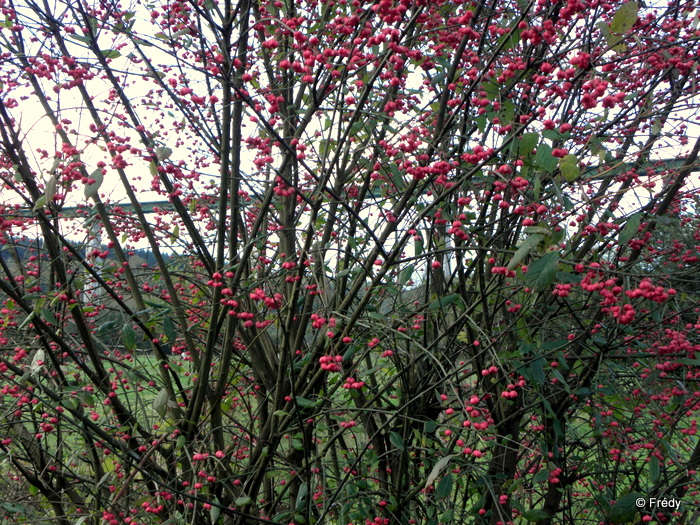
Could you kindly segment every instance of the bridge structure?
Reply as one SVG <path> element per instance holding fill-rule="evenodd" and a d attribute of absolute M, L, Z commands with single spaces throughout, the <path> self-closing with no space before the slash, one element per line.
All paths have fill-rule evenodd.
<path fill-rule="evenodd" d="M 87 218 L 91 216 L 93 212 L 92 206 L 88 205 L 79 205 L 75 206 L 65 206 L 61 208 L 59 217 L 64 218 Z M 150 201 L 139 203 L 139 207 L 144 214 L 153 214 L 162 211 L 175 211 L 174 204 L 170 201 L 165 200 L 163 201 Z M 135 212 L 135 206 L 131 203 L 126 203 L 117 202 L 113 203 L 105 203 L 105 206 L 108 210 L 118 208 L 122 210 L 126 213 L 131 213 Z M 8 213 L 13 213 L 21 217 L 34 217 L 37 213 L 30 207 L 21 207 L 15 211 L 10 209 Z M 210 209 L 214 207 L 207 204 Z"/>
<path fill-rule="evenodd" d="M 606 163 L 589 166 L 582 170 L 580 181 L 584 182 L 610 176 L 610 172 L 617 173 L 622 173 L 634 167 L 635 162 L 621 162 L 611 161 Z M 640 175 L 649 173 L 650 169 L 657 174 L 669 170 L 676 170 L 682 168 L 685 163 L 685 159 L 675 157 L 648 161 L 639 169 Z M 147 215 L 163 211 L 175 211 L 175 205 L 168 200 L 142 202 L 137 205 L 143 213 Z M 92 214 L 92 205 L 78 205 L 76 206 L 65 206 L 60 209 L 60 218 L 89 218 Z M 118 208 L 128 214 L 135 212 L 135 206 L 129 202 L 104 203 L 108 210 Z M 22 217 L 35 217 L 37 212 L 28 206 L 9 212 Z M 198 206 L 206 206 L 211 209 L 216 209 L 219 205 L 208 203 L 203 200 L 198 202 Z M 700 166 L 694 166 L 692 172 L 700 172 Z M 700 187 L 700 181 L 696 186 Z"/>

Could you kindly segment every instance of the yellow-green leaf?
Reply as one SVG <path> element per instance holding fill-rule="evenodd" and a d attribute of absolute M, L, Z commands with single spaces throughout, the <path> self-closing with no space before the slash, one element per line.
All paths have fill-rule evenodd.
<path fill-rule="evenodd" d="M 56 177 L 52 175 L 49 178 L 46 183 L 45 191 L 45 195 L 48 203 L 52 201 L 56 193 L 57 181 Z"/>
<path fill-rule="evenodd" d="M 118 58 L 122 55 L 121 54 L 118 50 L 101 50 L 101 54 L 106 58 L 111 59 Z"/>
<path fill-rule="evenodd" d="M 171 244 L 174 244 L 179 238 L 179 236 L 180 230 L 178 225 L 176 225 L 173 230 L 170 236 L 170 240 Z"/>
<path fill-rule="evenodd" d="M 33 208 L 33 211 L 38 211 L 42 209 L 47 203 L 47 197 L 46 195 L 42 195 L 42 196 L 38 198 Z"/>
<path fill-rule="evenodd" d="M 573 182 L 580 177 L 580 169 L 578 163 L 578 158 L 572 154 L 568 154 L 562 158 L 559 164 L 560 170 L 565 180 L 569 182 Z"/>
<path fill-rule="evenodd" d="M 601 34 L 604 38 L 609 47 L 610 46 L 614 45 L 615 41 L 614 37 L 612 35 L 611 30 L 609 25 L 601 21 L 596 24 Z"/>
<path fill-rule="evenodd" d="M 449 454 L 449 455 L 442 457 L 433 467 L 424 485 L 426 488 L 432 485 L 437 478 L 440 474 L 448 465 L 451 460 L 456 454 Z"/>
<path fill-rule="evenodd" d="M 158 161 L 162 161 L 166 160 L 171 156 L 173 152 L 171 148 L 162 146 L 163 147 L 157 147 L 155 151 Z"/>
<path fill-rule="evenodd" d="M 165 416 L 169 399 L 169 394 L 167 388 L 162 388 L 155 398 L 153 402 L 153 408 L 158 414 L 161 418 Z"/>
<path fill-rule="evenodd" d="M 636 22 L 638 17 L 639 5 L 637 1 L 630 1 L 624 3 L 619 7 L 612 20 L 610 26 L 610 28 L 613 33 L 622 34 L 630 30 Z"/>
<path fill-rule="evenodd" d="M 102 170 L 99 168 L 93 171 L 90 176 L 95 182 L 90 184 L 86 184 L 84 188 L 84 194 L 86 199 L 98 200 L 100 194 L 98 193 L 103 181 L 103 177 Z"/>

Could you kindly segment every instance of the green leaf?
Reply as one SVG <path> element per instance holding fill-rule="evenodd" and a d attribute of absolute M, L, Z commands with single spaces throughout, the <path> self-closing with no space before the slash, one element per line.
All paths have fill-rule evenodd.
<path fill-rule="evenodd" d="M 364 120 L 356 120 L 358 121 L 354 122 L 350 128 L 349 133 L 350 136 L 354 137 L 358 135 L 367 122 Z"/>
<path fill-rule="evenodd" d="M 559 140 L 562 139 L 562 135 L 558 130 L 554 129 L 547 129 L 542 132 L 542 136 L 545 138 L 554 142 Z"/>
<path fill-rule="evenodd" d="M 121 339 L 126 349 L 131 351 L 135 348 L 136 344 L 136 335 L 134 330 L 130 323 L 125 323 L 122 329 Z"/>
<path fill-rule="evenodd" d="M 166 314 L 163 319 L 163 327 L 164 333 L 168 339 L 169 344 L 170 343 L 174 342 L 177 336 L 176 331 L 175 324 L 171 317 Z"/>
<path fill-rule="evenodd" d="M 98 193 L 103 181 L 103 176 L 102 169 L 98 168 L 91 173 L 89 178 L 94 180 L 95 182 L 88 184 L 84 185 L 84 194 L 86 199 L 98 200 Z"/>
<path fill-rule="evenodd" d="M 465 306 L 462 298 L 459 294 L 455 293 L 439 298 L 432 302 L 428 305 L 428 310 L 435 310 L 443 308 L 448 305 L 460 302 L 462 306 Z"/>
<path fill-rule="evenodd" d="M 563 438 L 564 434 L 563 429 L 561 423 L 558 419 L 555 419 L 552 424 L 552 427 L 554 431 L 555 436 L 558 437 Z M 555 454 L 557 453 L 555 449 Z"/>
<path fill-rule="evenodd" d="M 537 147 L 539 140 L 539 133 L 529 132 L 531 133 L 524 133 L 521 138 L 518 147 L 518 151 L 519 155 L 526 155 L 531 153 L 533 149 Z"/>
<path fill-rule="evenodd" d="M 612 20 L 610 26 L 611 32 L 619 34 L 625 33 L 631 29 L 637 21 L 639 9 L 639 5 L 637 1 L 630 1 L 624 3 L 619 7 Z"/>
<path fill-rule="evenodd" d="M 507 266 L 507 270 L 513 270 L 521 263 L 522 263 L 529 254 L 531 250 L 535 248 L 544 239 L 544 235 L 540 233 L 535 233 L 528 236 L 516 251 Z"/>
<path fill-rule="evenodd" d="M 527 521 L 534 522 L 538 522 L 543 521 L 551 517 L 550 515 L 541 509 L 531 509 L 524 512 L 523 516 Z"/>
<path fill-rule="evenodd" d="M 90 28 L 90 32 L 93 34 L 97 33 L 99 28 L 98 26 L 99 26 L 98 20 L 96 17 L 90 16 L 89 20 L 88 21 Z"/>
<path fill-rule="evenodd" d="M 91 407 L 95 406 L 95 402 L 94 395 L 93 397 L 90 393 L 83 391 L 77 391 L 76 394 L 83 404 L 89 407 Z"/>
<path fill-rule="evenodd" d="M 499 40 L 499 46 L 502 42 L 506 41 L 504 46 L 503 51 L 511 50 L 517 46 L 520 40 L 521 29 L 517 28 L 510 32 L 503 35 Z"/>
<path fill-rule="evenodd" d="M 540 222 L 539 224 L 531 226 L 527 226 L 523 228 L 523 232 L 529 234 L 541 234 L 545 236 L 552 236 L 552 232 L 547 226 Z"/>
<path fill-rule="evenodd" d="M 89 37 L 81 35 L 75 34 L 71 34 L 68 36 L 73 39 L 84 43 L 89 44 L 91 43 L 91 39 Z"/>
<path fill-rule="evenodd" d="M 544 366 L 546 361 L 542 356 L 531 363 L 529 368 L 533 381 L 538 385 L 543 385 L 546 380 L 546 376 L 544 370 Z"/>
<path fill-rule="evenodd" d="M 6 502 L 2 504 L 2 508 L 8 512 L 14 514 L 27 514 L 27 509 L 23 505 Z"/>
<path fill-rule="evenodd" d="M 557 158 L 552 156 L 552 148 L 548 144 L 540 143 L 537 147 L 537 151 L 534 160 L 536 167 L 548 173 L 553 172 L 557 166 Z"/>
<path fill-rule="evenodd" d="M 677 454 L 674 449 L 668 441 L 662 438 L 659 443 L 663 451 L 670 457 L 672 461 L 678 465 L 680 465 Z"/>
<path fill-rule="evenodd" d="M 477 116 L 474 120 L 474 121 L 478 128 L 481 133 L 484 133 L 486 128 L 487 120 L 486 114 L 484 114 Z"/>
<path fill-rule="evenodd" d="M 423 253 L 424 249 L 424 243 L 423 236 L 421 232 L 418 232 L 416 236 L 414 236 L 414 245 L 415 253 L 416 257 L 420 257 Z"/>
<path fill-rule="evenodd" d="M 132 37 L 132 40 L 135 44 L 147 47 L 151 47 L 154 45 L 147 41 L 136 37 Z"/>
<path fill-rule="evenodd" d="M 221 509 L 219 505 L 219 500 L 215 496 L 212 500 L 213 505 L 211 506 L 210 511 L 211 524 L 216 524 L 219 518 L 221 513 Z"/>
<path fill-rule="evenodd" d="M 633 237 L 637 235 L 639 227 L 641 222 L 642 214 L 640 213 L 636 213 L 630 217 L 622 230 L 619 235 L 619 244 L 622 246 L 626 245 Z"/>
<path fill-rule="evenodd" d="M 308 482 L 303 482 L 300 486 L 297 494 L 296 511 L 300 511 L 305 507 L 305 503 L 308 497 Z"/>
<path fill-rule="evenodd" d="M 512 123 L 514 118 L 515 110 L 515 106 L 511 100 L 507 99 L 502 100 L 501 110 L 499 114 L 502 122 L 507 123 Z"/>
<path fill-rule="evenodd" d="M 336 278 L 340 279 L 348 276 L 352 276 L 356 275 L 360 270 L 359 266 L 346 269 L 342 270 L 336 274 Z"/>
<path fill-rule="evenodd" d="M 596 24 L 601 34 L 609 46 L 613 45 L 615 40 L 611 33 L 610 26 L 606 23 L 601 21 Z"/>
<path fill-rule="evenodd" d="M 118 58 L 122 55 L 121 54 L 118 50 L 101 50 L 101 53 L 105 58 L 110 59 Z"/>
<path fill-rule="evenodd" d="M 616 394 L 616 391 L 613 385 L 599 385 L 596 391 L 599 395 L 606 396 L 612 396 Z"/>
<path fill-rule="evenodd" d="M 411 280 L 414 270 L 414 265 L 410 265 L 403 269 L 400 273 L 398 279 L 398 284 L 404 285 Z"/>
<path fill-rule="evenodd" d="M 549 285 L 553 282 L 557 275 L 559 258 L 557 252 L 550 252 L 541 257 L 529 266 L 525 278 L 526 284 L 539 293 L 547 289 Z"/>
<path fill-rule="evenodd" d="M 655 483 L 658 481 L 660 474 L 660 463 L 658 457 L 654 456 L 651 456 L 649 462 L 649 466 L 650 478 L 653 483 Z"/>
<path fill-rule="evenodd" d="M 406 184 L 402 177 L 401 173 L 395 163 L 391 163 L 389 167 L 390 177 L 391 182 L 395 185 L 398 190 L 402 192 L 406 186 Z"/>
<path fill-rule="evenodd" d="M 643 495 L 635 492 L 624 495 L 613 505 L 609 514 L 608 518 L 611 523 L 629 523 L 634 521 L 639 510 L 637 504 L 637 500 L 644 499 Z"/>
<path fill-rule="evenodd" d="M 443 499 L 449 497 L 452 491 L 453 485 L 453 477 L 451 473 L 449 473 L 441 479 L 435 491 L 435 497 L 439 499 Z"/>
<path fill-rule="evenodd" d="M 314 407 L 318 404 L 314 401 L 300 396 L 296 396 L 295 401 L 297 405 L 298 406 L 303 408 Z"/>
<path fill-rule="evenodd" d="M 577 180 L 580 176 L 579 160 L 576 156 L 572 154 L 568 154 L 560 160 L 559 165 L 561 172 L 566 181 L 573 182 Z"/>
<path fill-rule="evenodd" d="M 40 310 L 40 314 L 43 319 L 47 322 L 53 325 L 57 325 L 57 320 L 54 314 L 49 310 L 45 308 L 41 308 Z"/>
<path fill-rule="evenodd" d="M 43 349 L 39 349 L 34 355 L 31 362 L 30 366 L 30 370 L 32 374 L 38 373 L 44 365 L 43 364 L 45 357 L 45 352 Z"/>
<path fill-rule="evenodd" d="M 19 330 L 23 330 L 28 327 L 34 318 L 37 312 L 31 311 L 24 320 L 19 326 L 18 328 Z"/>
<path fill-rule="evenodd" d="M 389 434 L 389 438 L 391 443 L 394 448 L 400 451 L 402 451 L 405 449 L 404 445 L 403 440 L 400 434 L 396 433 L 398 432 L 390 432 Z"/>
<path fill-rule="evenodd" d="M 435 464 L 426 480 L 425 487 L 431 486 L 440 474 L 448 465 L 451 460 L 456 454 L 451 454 L 442 458 Z"/>
<path fill-rule="evenodd" d="M 605 494 L 601 493 L 598 493 L 594 495 L 594 499 L 600 506 L 603 510 L 605 512 L 609 512 L 609 511 L 611 507 L 609 499 L 607 498 Z"/>
<path fill-rule="evenodd" d="M 162 388 L 154 399 L 153 404 L 153 408 L 158 415 L 162 418 L 166 417 L 165 416 L 169 399 L 169 394 L 167 388 Z"/>
<path fill-rule="evenodd" d="M 235 505 L 238 506 L 245 506 L 250 504 L 253 502 L 252 498 L 245 496 L 244 497 L 240 497 L 235 500 Z"/>
<path fill-rule="evenodd" d="M 532 478 L 532 483 L 535 484 L 543 483 L 548 481 L 550 475 L 550 471 L 548 470 L 541 470 Z"/>

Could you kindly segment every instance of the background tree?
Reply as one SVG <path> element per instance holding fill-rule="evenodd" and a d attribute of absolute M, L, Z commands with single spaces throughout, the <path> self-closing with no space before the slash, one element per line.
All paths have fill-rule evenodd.
<path fill-rule="evenodd" d="M 698 11 L 695 2 L 499 1 L 490 2 L 209 0 L 141 3 L 2 0 L 0 79 L 2 317 L 0 327 L 2 391 L 3 512 L 16 520 L 66 523 L 480 523 L 696 522 L 698 506 L 698 291 L 683 269 L 697 261 L 697 220 L 684 218 L 670 243 L 667 226 L 694 197 L 697 136 Z M 679 508 L 635 507 L 640 495 L 679 499 Z"/>

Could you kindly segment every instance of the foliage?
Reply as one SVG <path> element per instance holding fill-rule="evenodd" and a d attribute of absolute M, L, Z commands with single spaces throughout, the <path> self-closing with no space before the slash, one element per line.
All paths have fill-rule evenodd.
<path fill-rule="evenodd" d="M 697 268 L 699 230 L 693 198 L 697 154 L 698 7 L 692 2 L 503 1 L 221 0 L 129 2 L 0 0 L 1 195 L 0 454 L 4 457 L 1 520 L 82 524 L 415 523 L 554 523 L 697 522 L 700 379 Z M 635 506 L 639 496 L 680 500 L 679 508 Z"/>

